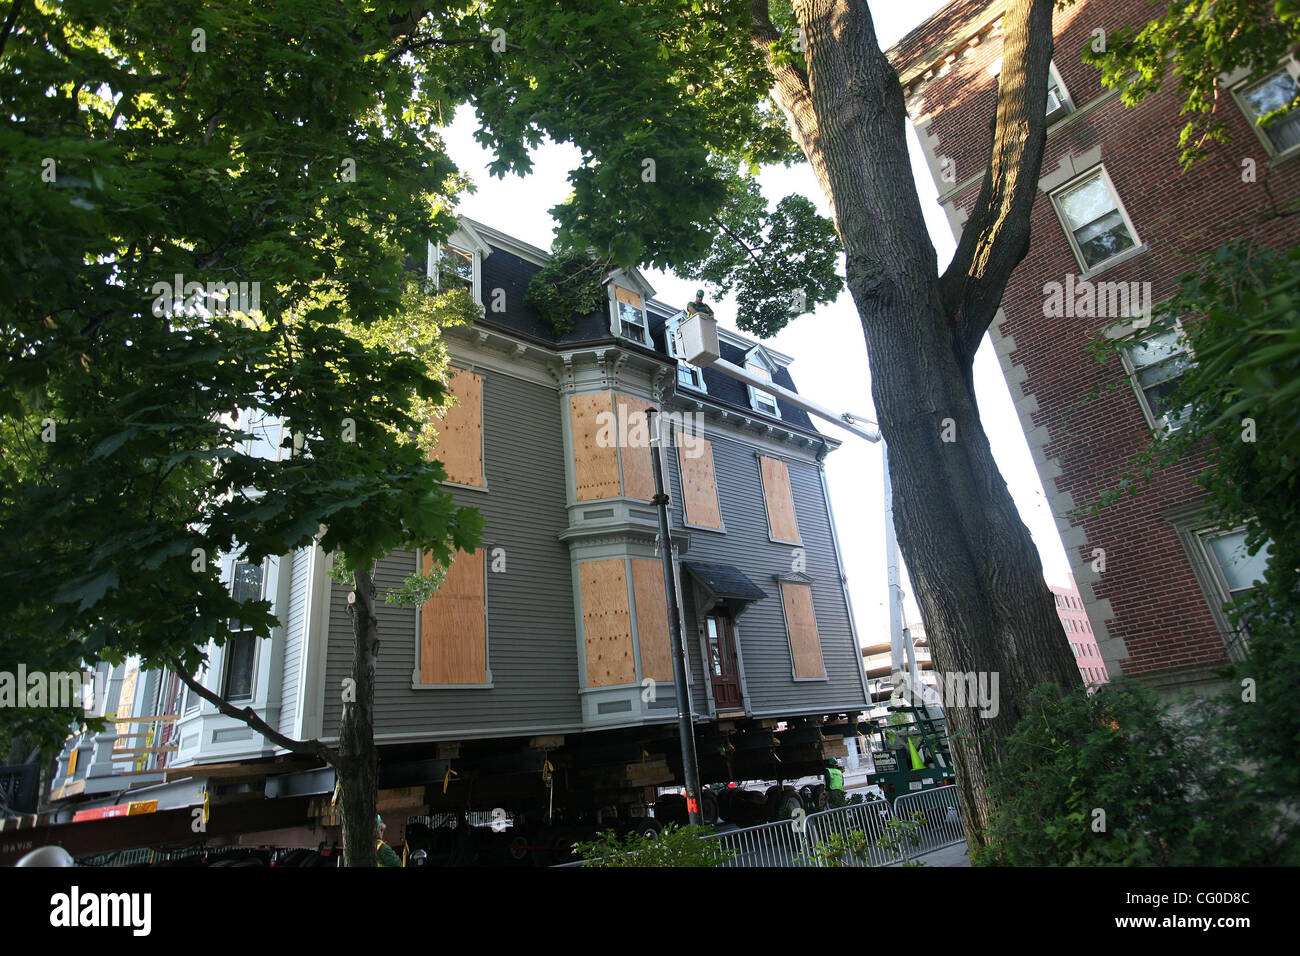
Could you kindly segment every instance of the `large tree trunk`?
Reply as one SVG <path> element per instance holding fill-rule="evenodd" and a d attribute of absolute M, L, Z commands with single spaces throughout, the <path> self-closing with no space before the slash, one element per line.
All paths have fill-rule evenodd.
<path fill-rule="evenodd" d="M 989 817 L 988 773 L 1001 759 L 1003 738 L 1020 718 L 1029 689 L 1046 681 L 1068 689 L 1081 683 L 1033 542 L 999 473 L 979 418 L 973 387 L 972 361 L 1014 265 L 1023 257 L 1045 135 L 1046 68 L 1052 53 L 1051 0 L 1013 0 L 1006 15 L 1004 61 L 990 171 L 949 272 L 940 278 L 912 178 L 905 136 L 906 112 L 896 74 L 880 50 L 865 0 L 797 0 L 794 8 L 806 35 L 805 67 L 773 65 L 777 96 L 833 207 L 846 255 L 847 282 L 859 311 L 869 355 L 874 403 L 889 450 L 898 534 L 939 674 L 998 675 L 998 713 L 982 716 L 978 706 L 948 706 L 964 818 L 972 848 L 981 845 Z M 754 0 L 755 40 L 772 42 L 765 0 Z"/>
<path fill-rule="evenodd" d="M 349 606 L 354 632 L 354 655 L 351 687 L 343 687 L 344 701 L 335 771 L 338 775 L 343 822 L 344 866 L 376 866 L 376 828 L 379 758 L 374 739 L 374 720 L 373 709 L 376 659 L 378 652 L 378 624 L 375 608 L 376 590 L 369 572 L 359 569 L 354 572 L 354 587 Z"/>

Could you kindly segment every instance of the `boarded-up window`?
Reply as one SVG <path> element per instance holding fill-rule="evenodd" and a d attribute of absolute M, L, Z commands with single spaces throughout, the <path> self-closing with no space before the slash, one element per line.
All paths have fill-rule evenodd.
<path fill-rule="evenodd" d="M 617 430 L 612 398 L 609 392 L 589 395 L 570 396 L 570 404 L 576 495 L 578 502 L 619 496 L 620 485 L 617 440 Z"/>
<path fill-rule="evenodd" d="M 782 597 L 794 666 L 794 673 L 797 678 L 822 678 L 826 676 L 812 602 L 811 587 L 805 583 L 781 582 Z"/>
<path fill-rule="evenodd" d="M 671 681 L 673 678 L 666 593 L 661 562 L 655 559 L 631 558 L 638 639 L 641 657 L 642 677 L 662 681 Z"/>
<path fill-rule="evenodd" d="M 686 522 L 693 526 L 722 530 L 722 523 L 717 492 L 711 443 L 702 437 L 694 436 L 690 442 L 677 442 L 679 464 L 681 475 Z"/>
<path fill-rule="evenodd" d="M 797 544 L 801 542 L 795 511 L 787 463 L 781 460 L 760 455 L 761 474 L 771 538 L 777 541 Z"/>
<path fill-rule="evenodd" d="M 422 684 L 486 684 L 486 642 L 484 548 L 471 553 L 461 551 L 454 557 L 442 585 L 422 607 L 420 617 L 420 679 Z M 432 567 L 432 555 L 424 554 L 422 564 L 426 574 Z"/>
<path fill-rule="evenodd" d="M 623 474 L 623 495 L 643 501 L 649 501 L 654 495 L 653 463 L 646 409 L 653 407 L 653 403 L 640 399 L 618 394 L 617 399 L 619 408 L 618 421 Z"/>
<path fill-rule="evenodd" d="M 134 662 L 127 666 L 120 688 L 119 699 L 114 716 L 130 718 L 133 713 L 135 693 L 139 675 L 139 668 Z M 129 719 L 115 723 L 115 731 L 119 736 L 114 740 L 113 750 L 122 750 L 139 746 L 128 741 L 141 739 L 125 736 L 132 733 L 132 724 Z"/>
<path fill-rule="evenodd" d="M 483 487 L 482 429 L 483 393 L 481 376 L 465 370 L 451 368 L 448 374 L 448 390 L 455 398 L 454 404 L 442 414 L 434 417 L 433 423 L 438 432 L 437 442 L 432 455 L 443 463 L 449 481 L 476 487 Z"/>
<path fill-rule="evenodd" d="M 587 675 L 587 687 L 597 687 L 635 683 L 635 667 L 628 600 L 625 560 L 618 558 L 580 563 L 580 581 Z"/>

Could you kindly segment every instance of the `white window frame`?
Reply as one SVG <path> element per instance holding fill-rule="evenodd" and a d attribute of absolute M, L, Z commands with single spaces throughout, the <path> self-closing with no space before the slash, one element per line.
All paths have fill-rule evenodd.
<path fill-rule="evenodd" d="M 612 333 L 615 337 L 629 340 L 645 346 L 652 345 L 649 330 L 649 315 L 646 305 L 647 297 L 643 291 L 632 287 L 631 283 L 623 282 L 613 279 L 608 284 L 608 297 Z M 624 333 L 623 328 L 624 320 L 621 313 L 616 288 L 620 288 L 641 298 L 641 324 L 630 322 L 634 327 L 639 327 L 641 331 L 641 338 L 634 338 Z"/>
<path fill-rule="evenodd" d="M 1266 129 L 1258 125 L 1258 118 L 1242 96 L 1247 87 L 1258 85 L 1283 70 L 1289 72 L 1295 82 L 1300 86 L 1300 64 L 1293 56 L 1289 56 L 1279 64 L 1278 68 L 1254 80 L 1247 78 L 1233 85 L 1230 89 L 1234 101 L 1254 133 L 1265 148 L 1270 157 L 1280 160 L 1300 155 L 1300 144 L 1279 151 L 1270 138 Z"/>
<path fill-rule="evenodd" d="M 703 376 L 703 370 L 698 366 L 693 365 L 680 357 L 676 345 L 675 334 L 683 319 L 683 314 L 668 320 L 665 325 L 665 336 L 666 348 L 669 355 L 677 360 L 677 383 L 679 387 L 685 387 L 707 394 L 707 388 Z M 682 380 L 682 371 L 687 371 L 692 381 L 688 383 Z"/>
<path fill-rule="evenodd" d="M 242 628 L 237 632 L 229 627 L 231 619 L 227 619 L 227 627 L 232 635 L 223 645 L 221 676 L 218 684 L 221 696 L 232 702 L 256 699 L 258 668 L 261 641 L 252 636 L 252 662 L 250 670 L 250 688 L 247 696 L 233 697 L 228 696 L 228 682 L 230 678 L 231 651 L 235 639 L 252 632 L 251 628 Z M 265 600 L 267 581 L 267 562 L 263 561 L 260 565 L 259 585 L 256 600 Z M 242 564 L 253 564 L 240 558 L 234 558 L 231 565 L 229 589 L 232 599 L 238 567 Z"/>
<path fill-rule="evenodd" d="M 1081 270 L 1081 277 L 1090 276 L 1136 253 L 1144 248 L 1142 241 L 1104 164 L 1099 164 L 1050 192 L 1051 203 Z M 1061 204 L 1061 197 L 1096 177 L 1099 173 L 1133 241 L 1133 245 L 1096 264 L 1088 265 L 1075 236 L 1075 231 Z"/>
<path fill-rule="evenodd" d="M 753 385 L 746 384 L 750 407 L 760 413 L 779 419 L 781 418 L 778 400 L 774 394 L 757 389 Z M 757 364 L 768 372 L 769 378 L 774 379 L 776 367 L 761 346 L 755 346 L 744 356 L 744 366 L 747 372 L 752 364 Z M 771 402 L 771 408 L 760 406 L 760 395 L 763 399 Z"/>
<path fill-rule="evenodd" d="M 1168 412 L 1157 417 L 1144 389 L 1138 379 L 1139 370 L 1131 359 L 1127 345 L 1118 349 L 1123 368 L 1149 427 L 1159 435 L 1172 434 L 1180 429 L 1186 422 L 1171 418 Z M 1180 321 L 1176 321 L 1174 328 L 1189 362 L 1194 363 L 1195 358 L 1186 338 Z"/>
<path fill-rule="evenodd" d="M 1075 112 L 1075 107 L 1072 99 L 1053 61 L 1049 62 L 1049 80 L 1048 91 L 1049 97 L 1047 115 L 1049 127 L 1060 121 Z M 1050 98 L 1053 89 L 1057 92 L 1058 106 L 1056 110 L 1051 109 Z M 1052 120 L 1053 113 L 1059 113 L 1056 118 Z"/>

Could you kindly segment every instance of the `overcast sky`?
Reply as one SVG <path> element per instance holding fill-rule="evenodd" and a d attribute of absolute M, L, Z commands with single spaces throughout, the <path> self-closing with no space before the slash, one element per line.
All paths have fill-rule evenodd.
<path fill-rule="evenodd" d="M 888 615 L 880 448 L 819 421 L 820 431 L 844 439 L 843 446 L 827 458 L 827 478 L 860 639 L 864 645 L 888 641 Z M 477 192 L 464 198 L 459 212 L 534 245 L 550 248 L 555 224 L 548 212 L 571 192 L 566 177 L 579 160 L 576 148 L 549 143 L 534 154 L 535 170 L 527 177 L 490 178 L 486 169 L 491 155 L 473 140 L 476 122 L 471 109 L 462 108 L 444 134 L 452 160 L 477 183 Z M 849 411 L 873 417 L 865 343 L 850 294 L 845 290 L 836 301 L 794 321 L 768 343 L 793 358 L 790 372 L 800 393 L 835 411 Z M 1068 563 L 996 357 L 987 337 L 975 362 L 975 382 L 982 418 L 1000 468 L 1039 549 L 1048 583 L 1068 584 Z M 909 129 L 914 175 L 941 270 L 952 255 L 955 243 L 913 130 Z M 909 0 L 905 3 L 876 1 L 871 4 L 882 46 L 891 45 L 941 6 L 944 0 Z M 766 169 L 759 180 L 770 202 L 795 192 L 811 198 L 826 216 L 830 211 L 808 165 L 785 168 Z M 650 270 L 645 273 L 660 300 L 684 307 L 699 281 Z M 725 300 L 716 307 L 720 324 L 734 328 L 734 304 Z M 910 619 L 920 621 L 909 595 Z"/>

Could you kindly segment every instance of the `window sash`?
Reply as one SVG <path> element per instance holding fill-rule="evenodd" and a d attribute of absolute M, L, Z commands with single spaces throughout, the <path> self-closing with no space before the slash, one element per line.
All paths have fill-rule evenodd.
<path fill-rule="evenodd" d="M 1300 85 L 1287 67 L 1283 66 L 1275 72 L 1254 84 L 1241 88 L 1238 93 L 1238 100 L 1255 130 L 1280 154 L 1300 146 L 1300 108 L 1264 127 L 1258 125 L 1261 118 L 1293 101 L 1300 93 Z"/>
<path fill-rule="evenodd" d="M 1053 201 L 1059 216 L 1070 237 L 1081 265 L 1090 270 L 1136 246 L 1138 238 L 1104 169 L 1099 168 L 1084 178 L 1053 193 Z"/>

